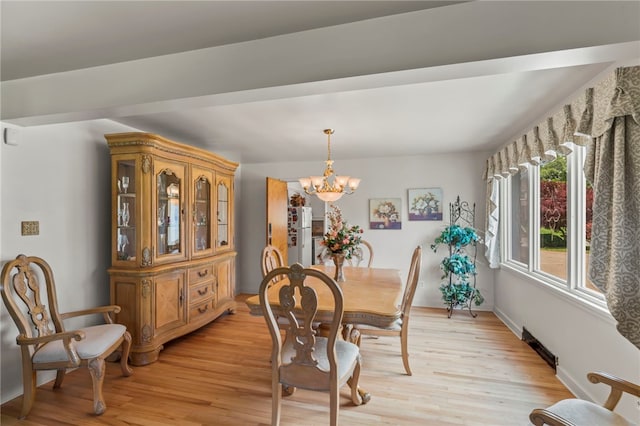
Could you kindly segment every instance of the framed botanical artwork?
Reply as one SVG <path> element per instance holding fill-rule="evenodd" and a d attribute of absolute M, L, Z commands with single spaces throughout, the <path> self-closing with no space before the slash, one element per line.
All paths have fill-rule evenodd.
<path fill-rule="evenodd" d="M 408 198 L 409 220 L 412 221 L 439 221 L 443 220 L 443 207 L 442 205 L 443 193 L 441 188 L 425 188 L 421 189 L 408 189 Z"/>
<path fill-rule="evenodd" d="M 401 198 L 377 198 L 375 199 L 370 199 L 369 208 L 370 229 L 401 229 Z"/>

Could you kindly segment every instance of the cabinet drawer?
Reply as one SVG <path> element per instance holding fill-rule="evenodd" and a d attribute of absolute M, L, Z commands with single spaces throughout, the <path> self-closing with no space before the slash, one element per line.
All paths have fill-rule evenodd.
<path fill-rule="evenodd" d="M 200 318 L 204 318 L 209 316 L 214 313 L 214 299 L 210 299 L 195 305 L 191 305 L 189 309 L 189 322 L 197 321 Z"/>
<path fill-rule="evenodd" d="M 189 305 L 197 304 L 201 302 L 205 299 L 208 299 L 214 296 L 214 285 L 213 281 L 209 281 L 211 282 L 204 283 L 189 287 Z"/>
<path fill-rule="evenodd" d="M 205 281 L 210 280 L 214 277 L 213 272 L 213 265 L 209 264 L 198 267 L 189 269 L 189 285 L 196 284 Z"/>

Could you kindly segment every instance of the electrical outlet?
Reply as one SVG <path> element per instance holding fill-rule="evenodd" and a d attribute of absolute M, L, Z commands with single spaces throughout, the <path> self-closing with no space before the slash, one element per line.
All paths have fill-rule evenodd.
<path fill-rule="evenodd" d="M 22 221 L 21 224 L 21 233 L 23 236 L 38 235 L 39 235 L 39 221 Z"/>

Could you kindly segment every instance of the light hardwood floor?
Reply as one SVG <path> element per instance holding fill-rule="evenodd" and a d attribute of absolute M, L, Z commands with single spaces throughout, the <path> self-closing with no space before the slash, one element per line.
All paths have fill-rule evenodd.
<path fill-rule="evenodd" d="M 356 407 L 351 404 L 347 386 L 342 388 L 340 424 L 348 425 L 528 425 L 528 415 L 531 410 L 571 396 L 570 392 L 555 378 L 554 373 L 526 344 L 521 341 L 492 313 L 482 312 L 474 320 L 464 311 L 457 311 L 448 320 L 445 309 L 414 308 L 411 316 L 409 350 L 413 376 L 405 376 L 402 364 L 399 339 L 394 337 L 366 338 L 362 341 L 363 368 L 359 384 L 373 395 L 369 404 Z M 22 398 L 9 401 L 1 407 L 0 424 L 5 425 L 182 425 L 269 425 L 271 412 L 270 377 L 270 338 L 263 317 L 251 317 L 240 295 L 236 314 L 224 316 L 200 330 L 166 344 L 157 362 L 143 367 L 135 367 L 132 377 L 121 377 L 118 363 L 108 363 L 103 392 L 108 410 L 99 418 L 92 414 L 91 380 L 85 369 L 69 372 L 60 390 L 52 391 L 52 382 L 38 388 L 33 409 L 26 421 L 17 421 Z M 299 390 L 283 400 L 281 425 L 328 425 L 328 394 Z"/>

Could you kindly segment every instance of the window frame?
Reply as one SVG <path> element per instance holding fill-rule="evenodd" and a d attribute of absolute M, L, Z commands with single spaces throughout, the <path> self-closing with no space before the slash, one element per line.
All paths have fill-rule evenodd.
<path fill-rule="evenodd" d="M 567 160 L 567 280 L 540 270 L 540 165 L 522 164 L 528 170 L 529 246 L 528 265 L 512 258 L 514 241 L 513 228 L 513 202 L 520 202 L 513 199 L 512 176 L 499 179 L 500 197 L 500 216 L 506 219 L 500 224 L 501 266 L 528 277 L 547 288 L 552 289 L 583 306 L 609 314 L 604 295 L 588 288 L 586 284 L 587 275 L 586 266 L 587 257 L 586 250 L 586 179 L 583 172 L 583 167 L 587 148 L 571 144 L 572 152 L 566 156 Z"/>

